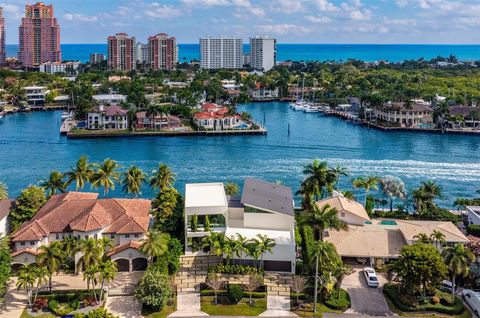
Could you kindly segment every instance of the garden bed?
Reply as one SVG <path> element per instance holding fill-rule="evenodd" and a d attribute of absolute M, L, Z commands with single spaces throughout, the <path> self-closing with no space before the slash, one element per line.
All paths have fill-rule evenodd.
<path fill-rule="evenodd" d="M 302 317 L 321 317 L 323 312 L 341 313 L 347 310 L 351 305 L 350 296 L 349 298 L 348 292 L 343 289 L 338 290 L 340 291 L 333 291 L 331 296 L 326 299 L 322 300 L 319 295 L 317 306 L 317 313 L 313 313 L 313 297 L 314 296 L 302 293 L 299 296 L 300 303 L 301 304 L 297 305 L 296 300 L 297 298 L 295 293 L 291 293 L 291 304 L 292 312 Z"/>
<path fill-rule="evenodd" d="M 249 298 L 245 297 L 236 304 L 230 302 L 227 296 L 218 296 L 218 304 L 214 304 L 214 296 L 201 296 L 201 310 L 206 313 L 210 315 L 219 316 L 256 316 L 260 314 L 266 310 L 267 303 L 266 298 L 255 298 L 252 306 L 249 305 Z"/>

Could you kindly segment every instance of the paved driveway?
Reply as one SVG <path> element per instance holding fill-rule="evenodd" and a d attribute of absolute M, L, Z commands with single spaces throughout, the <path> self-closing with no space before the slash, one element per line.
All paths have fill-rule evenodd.
<path fill-rule="evenodd" d="M 343 279 L 342 284 L 342 288 L 348 291 L 351 299 L 351 308 L 346 313 L 350 313 L 362 314 L 380 316 L 392 315 L 392 313 L 389 309 L 382 291 L 381 287 L 385 284 L 386 280 L 382 275 L 378 275 L 380 286 L 379 288 L 372 288 L 367 285 L 363 272 L 363 268 L 354 268 L 355 272 Z"/>
<path fill-rule="evenodd" d="M 114 297 L 108 297 L 105 306 L 108 311 L 118 317 L 123 318 L 141 318 L 141 309 L 142 307 L 140 303 L 136 300 L 134 296 L 118 296 Z"/>

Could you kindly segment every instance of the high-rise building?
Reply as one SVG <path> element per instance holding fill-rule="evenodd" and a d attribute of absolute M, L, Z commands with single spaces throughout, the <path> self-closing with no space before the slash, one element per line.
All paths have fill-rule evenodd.
<path fill-rule="evenodd" d="M 160 33 L 153 36 L 148 37 L 148 56 L 149 54 L 148 62 L 152 69 L 156 70 L 163 69 L 172 69 L 176 66 L 178 59 L 178 50 L 176 41 L 176 37 L 170 37 L 164 33 Z"/>
<path fill-rule="evenodd" d="M 4 8 L 0 7 L 0 65 L 5 65 L 6 61 L 5 38 L 5 21 L 3 15 L 3 9 Z"/>
<path fill-rule="evenodd" d="M 250 66 L 255 69 L 267 71 L 274 67 L 276 64 L 276 40 L 266 37 L 262 37 L 258 36 L 256 37 L 250 38 Z"/>
<path fill-rule="evenodd" d="M 117 33 L 116 35 L 108 37 L 108 67 L 115 70 L 128 71 L 132 70 L 136 68 L 136 41 L 134 37 L 130 37 L 125 33 Z"/>
<path fill-rule="evenodd" d="M 60 27 L 54 15 L 53 5 L 46 5 L 38 1 L 35 5 L 25 5 L 25 17 L 23 17 L 19 29 L 19 52 L 18 54 L 19 60 L 25 67 L 38 67 L 41 63 L 50 62 L 60 62 L 62 59 L 62 53 L 60 47 Z"/>
<path fill-rule="evenodd" d="M 149 55 L 148 54 L 148 44 L 143 44 L 139 42 L 137 42 L 136 45 L 136 59 L 137 63 L 143 64 L 148 62 Z"/>
<path fill-rule="evenodd" d="M 90 56 L 90 64 L 94 64 L 99 63 L 105 60 L 105 55 L 102 53 L 91 53 Z"/>
<path fill-rule="evenodd" d="M 238 69 L 243 68 L 243 63 L 244 59 L 243 52 L 243 40 L 239 38 L 228 38 L 221 37 L 217 38 L 200 38 L 200 67 L 204 69 L 219 69 L 223 68 L 228 69 Z"/>

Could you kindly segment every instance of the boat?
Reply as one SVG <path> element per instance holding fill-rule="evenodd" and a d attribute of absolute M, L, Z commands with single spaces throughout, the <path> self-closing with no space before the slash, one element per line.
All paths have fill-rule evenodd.
<path fill-rule="evenodd" d="M 309 113 L 315 113 L 320 112 L 320 111 L 319 107 L 312 104 L 307 104 L 304 108 L 304 112 Z"/>
<path fill-rule="evenodd" d="M 71 119 L 73 116 L 73 111 L 70 112 L 66 111 L 64 112 L 62 112 L 61 118 L 62 120 Z"/>

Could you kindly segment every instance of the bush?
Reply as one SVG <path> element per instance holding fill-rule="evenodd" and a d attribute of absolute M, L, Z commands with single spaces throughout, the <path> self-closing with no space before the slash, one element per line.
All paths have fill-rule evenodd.
<path fill-rule="evenodd" d="M 92 310 L 85 315 L 84 318 L 115 318 L 118 316 L 115 316 L 107 311 L 107 310 L 103 308 L 100 308 Z"/>
<path fill-rule="evenodd" d="M 43 310 L 43 309 L 48 307 L 48 299 L 43 297 L 38 297 L 33 304 L 33 311 L 39 311 Z"/>
<path fill-rule="evenodd" d="M 74 310 L 67 304 L 61 304 L 53 311 L 58 315 L 63 316 L 68 314 Z"/>
<path fill-rule="evenodd" d="M 74 310 L 76 310 L 80 307 L 80 303 L 79 300 L 75 300 L 70 303 L 70 307 Z"/>
<path fill-rule="evenodd" d="M 149 306 L 157 311 L 159 311 L 166 305 L 172 294 L 172 289 L 170 284 L 168 275 L 162 272 L 157 271 L 148 269 L 145 273 L 135 290 L 135 295 L 138 301 L 143 305 Z"/>
<path fill-rule="evenodd" d="M 344 311 L 348 309 L 351 305 L 351 303 L 349 295 L 345 290 L 341 289 L 339 290 L 333 291 L 332 295 L 328 298 L 325 301 L 325 305 L 330 308 L 336 310 Z"/>
<path fill-rule="evenodd" d="M 55 311 L 58 307 L 58 301 L 54 300 L 50 300 L 48 303 L 48 307 L 51 311 L 55 312 Z"/>
<path fill-rule="evenodd" d="M 241 265 L 228 265 L 221 264 L 214 266 L 210 266 L 208 270 L 209 273 L 222 273 L 226 274 L 243 275 L 259 274 L 263 274 L 264 271 L 260 269 L 260 270 L 255 267 L 251 266 Z"/>
<path fill-rule="evenodd" d="M 232 303 L 238 303 L 243 297 L 243 290 L 241 285 L 228 285 L 227 292 L 227 296 Z"/>
<path fill-rule="evenodd" d="M 266 293 L 264 292 L 252 292 L 252 298 L 260 299 L 266 297 Z M 209 289 L 205 290 L 203 290 L 199 293 L 201 293 L 201 296 L 214 296 L 215 294 L 213 290 Z M 228 296 L 226 291 L 220 291 L 222 292 L 217 292 L 217 296 Z M 250 295 L 250 292 L 248 292 L 248 295 Z"/>
<path fill-rule="evenodd" d="M 431 304 L 435 305 L 440 303 L 440 297 L 439 297 L 435 295 L 435 296 L 432 297 L 430 301 L 431 303 Z"/>
<path fill-rule="evenodd" d="M 469 235 L 474 235 L 472 236 L 480 237 L 480 225 L 474 224 L 469 224 L 467 227 L 467 231 Z"/>

